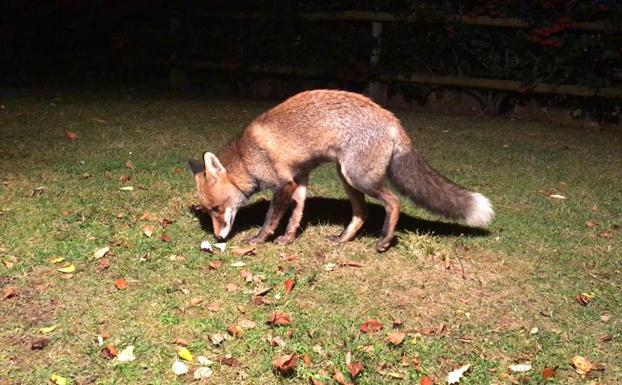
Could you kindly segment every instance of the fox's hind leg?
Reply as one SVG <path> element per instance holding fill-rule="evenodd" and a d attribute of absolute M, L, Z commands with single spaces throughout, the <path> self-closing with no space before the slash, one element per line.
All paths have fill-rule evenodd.
<path fill-rule="evenodd" d="M 384 174 L 380 173 L 381 167 L 371 168 L 366 168 L 360 164 L 347 170 L 342 166 L 340 171 L 347 183 L 371 197 L 380 201 L 384 206 L 386 214 L 381 234 L 376 246 L 377 252 L 384 252 L 389 248 L 394 237 L 394 232 L 400 213 L 400 202 L 398 197 L 388 188 L 384 182 Z M 371 170 L 376 171 L 376 173 L 370 172 Z"/>
<path fill-rule="evenodd" d="M 338 163 L 337 168 L 337 172 L 343 184 L 345 190 L 351 202 L 352 210 L 352 218 L 350 222 L 339 235 L 328 236 L 328 240 L 335 242 L 346 242 L 352 240 L 365 222 L 367 214 L 367 208 L 365 200 L 364 193 L 358 190 L 351 185 L 342 174 L 340 165 Z"/>

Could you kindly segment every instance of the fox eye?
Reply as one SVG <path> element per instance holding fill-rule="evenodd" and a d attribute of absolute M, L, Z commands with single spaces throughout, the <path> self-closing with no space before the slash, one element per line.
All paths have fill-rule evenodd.
<path fill-rule="evenodd" d="M 222 210 L 220 206 L 214 206 L 207 209 L 211 212 L 212 212 L 220 214 Z"/>

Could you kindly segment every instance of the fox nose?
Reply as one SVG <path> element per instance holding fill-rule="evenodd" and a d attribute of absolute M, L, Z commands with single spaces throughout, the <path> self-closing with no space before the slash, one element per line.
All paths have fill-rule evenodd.
<path fill-rule="evenodd" d="M 215 237 L 216 241 L 219 242 L 224 242 L 225 240 L 225 238 L 218 235 L 216 236 Z"/>

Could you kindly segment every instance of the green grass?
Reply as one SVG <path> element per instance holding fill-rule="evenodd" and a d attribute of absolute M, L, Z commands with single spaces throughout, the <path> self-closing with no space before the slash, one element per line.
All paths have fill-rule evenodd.
<path fill-rule="evenodd" d="M 223 254 L 208 255 L 199 251 L 200 240 L 214 238 L 205 232 L 188 207 L 195 203 L 193 180 L 185 170 L 185 159 L 219 149 L 269 104 L 263 103 L 120 92 L 15 92 L 0 96 L 0 260 L 0 286 L 17 290 L 18 296 L 0 300 L 0 379 L 11 384 L 42 384 L 55 372 L 68 378 L 72 384 L 181 384 L 193 382 L 191 374 L 177 378 L 170 369 L 176 355 L 175 338 L 187 339 L 191 352 L 214 360 L 228 353 L 241 362 L 239 368 L 215 363 L 212 384 L 307 384 L 311 375 L 330 385 L 335 369 L 346 373 L 346 353 L 366 365 L 356 384 L 414 384 L 425 374 L 444 384 L 447 372 L 469 362 L 473 365 L 460 384 L 512 383 L 541 384 L 541 369 L 559 366 L 552 384 L 587 384 L 570 365 L 571 356 L 582 355 L 606 368 L 590 375 L 604 383 L 622 383 L 621 290 L 622 161 L 620 132 L 573 129 L 520 121 L 398 113 L 416 145 L 432 165 L 457 182 L 485 193 L 495 205 L 497 217 L 485 236 L 459 235 L 463 228 L 446 225 L 404 200 L 398 244 L 384 255 L 375 254 L 373 232 L 381 217 L 373 217 L 367 233 L 344 245 L 331 245 L 323 240 L 349 218 L 349 205 L 331 166 L 321 167 L 312 176 L 306 228 L 292 246 L 260 245 L 255 256 L 234 257 L 230 250 L 261 223 L 265 202 L 256 203 L 238 214 L 239 229 Z M 137 360 L 124 364 L 102 358 L 95 338 L 105 331 L 118 350 L 133 343 Z M 272 371 L 272 360 L 277 354 L 308 353 L 311 365 L 299 364 L 294 375 L 284 378 Z M 258 326 L 215 347 L 208 337 L 242 320 L 253 320 Z M 400 319 L 407 337 L 400 347 L 390 347 L 385 341 L 394 319 Z M 274 304 L 255 305 L 249 293 L 256 285 L 276 286 L 268 295 Z M 264 321 L 276 309 L 292 315 L 290 326 L 271 329 Z M 44 350 L 30 350 L 30 342 L 40 336 L 39 328 L 58 324 Z M 78 267 L 69 279 L 47 261 L 60 255 Z M 245 269 L 264 278 L 261 284 L 247 284 L 231 262 L 245 261 Z M 359 334 L 359 324 L 371 318 L 382 321 L 384 329 L 372 335 Z M 108 244 L 110 267 L 102 271 L 92 252 Z M 510 364 L 530 361 L 534 368 L 523 377 L 507 372 Z M 363 268 L 341 267 L 326 272 L 324 264 L 345 260 L 361 261 Z M 584 307 L 574 301 L 578 292 L 595 293 L 592 302 Z M 156 221 L 141 218 L 145 212 L 174 221 L 165 229 Z M 270 347 L 265 338 L 268 333 L 285 339 L 285 347 Z M 284 296 L 283 281 L 294 276 L 297 282 L 292 294 Z M 154 224 L 156 233 L 150 239 L 141 233 L 144 225 Z M 72 142 L 63 136 L 63 129 L 78 131 L 79 138 Z M 115 279 L 126 278 L 128 290 L 116 290 Z M 208 261 L 223 260 L 223 268 L 210 271 Z M 229 282 L 239 286 L 235 293 L 224 290 Z M 171 237 L 170 243 L 159 240 L 163 231 Z M 565 201 L 548 197 L 552 193 L 565 195 Z M 207 304 L 220 304 L 218 311 L 208 311 Z M 189 302 L 196 297 L 204 301 L 196 307 Z M 118 180 L 123 174 L 132 177 L 126 184 Z M 135 187 L 133 191 L 120 191 L 125 184 Z M 598 224 L 591 228 L 584 225 L 589 219 Z"/>

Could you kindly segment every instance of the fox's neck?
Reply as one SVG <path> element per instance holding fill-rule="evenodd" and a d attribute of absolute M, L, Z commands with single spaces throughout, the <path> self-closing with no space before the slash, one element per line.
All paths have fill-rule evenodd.
<path fill-rule="evenodd" d="M 223 149 L 221 153 L 218 157 L 221 162 L 227 171 L 227 175 L 231 183 L 233 183 L 247 198 L 257 191 L 258 184 L 254 177 L 249 173 L 238 150 L 238 141 L 236 140 Z"/>

